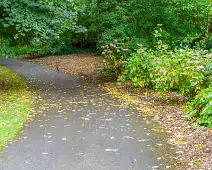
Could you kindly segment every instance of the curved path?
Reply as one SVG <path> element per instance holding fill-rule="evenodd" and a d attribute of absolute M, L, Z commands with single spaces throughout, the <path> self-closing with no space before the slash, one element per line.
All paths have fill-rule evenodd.
<path fill-rule="evenodd" d="M 136 109 L 125 106 L 118 100 L 113 98 L 97 86 L 85 84 L 78 78 L 67 75 L 67 74 L 26 62 L 9 59 L 0 58 L 0 64 L 12 69 L 25 78 L 29 84 L 29 89 L 38 91 L 37 104 L 35 107 L 36 118 L 27 126 L 26 126 L 15 142 L 8 147 L 0 157 L 0 170 L 131 170 L 174 169 L 171 149 L 166 143 L 165 134 L 154 124 L 141 117 L 142 113 L 139 113 Z"/>

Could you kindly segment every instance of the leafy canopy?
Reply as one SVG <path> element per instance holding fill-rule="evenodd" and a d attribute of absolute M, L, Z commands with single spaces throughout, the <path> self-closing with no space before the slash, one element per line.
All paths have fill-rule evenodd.
<path fill-rule="evenodd" d="M 82 22 L 89 30 L 88 34 L 91 36 L 96 36 L 98 42 L 102 45 L 110 42 L 114 39 L 122 39 L 127 37 L 131 37 L 133 41 L 139 42 L 143 44 L 154 44 L 154 38 L 152 35 L 152 33 L 158 24 L 162 24 L 164 29 L 163 36 L 166 43 L 178 46 L 186 37 L 190 43 L 195 42 L 200 37 L 205 37 L 209 30 L 209 20 L 211 13 L 210 3 L 205 0 L 168 0 L 170 1 L 162 0 L 100 0 L 81 0 L 80 3 L 85 5 L 87 13 L 87 15 L 82 16 Z"/>
<path fill-rule="evenodd" d="M 44 41 L 48 40 L 52 38 L 59 38 L 62 33 L 66 31 L 85 31 L 84 27 L 77 26 L 77 16 L 79 11 L 79 7 L 75 3 L 73 0 L 56 0 L 58 1 L 52 0 L 4 0 L 0 2 L 0 34 L 8 37 L 17 39 L 24 36 L 31 39 L 35 43 L 39 43 L 39 41 Z"/>

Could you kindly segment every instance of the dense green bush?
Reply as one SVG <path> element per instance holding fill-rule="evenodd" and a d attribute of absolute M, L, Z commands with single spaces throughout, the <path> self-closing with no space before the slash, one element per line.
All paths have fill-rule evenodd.
<path fill-rule="evenodd" d="M 13 51 L 12 52 L 13 57 L 17 58 L 22 55 L 26 55 L 27 54 L 35 56 L 40 56 L 57 55 L 72 54 L 78 52 L 72 47 L 71 43 L 61 42 L 56 42 L 58 43 L 52 42 L 54 43 L 47 45 L 49 44 L 44 45 L 28 46 L 27 45 L 23 46 L 16 46 L 12 47 L 8 46 L 7 48 L 11 50 L 9 51 Z"/>
<path fill-rule="evenodd" d="M 24 45 L 26 46 L 15 46 L 10 48 L 13 50 L 15 56 L 19 56 L 27 54 L 32 50 L 32 47 L 28 46 Z"/>
<path fill-rule="evenodd" d="M 135 86 L 146 87 L 154 89 L 161 90 L 166 92 L 171 91 L 175 91 L 186 96 L 191 97 L 195 96 L 199 90 L 207 87 L 211 82 L 211 73 L 210 69 L 211 63 L 211 58 L 207 51 L 191 49 L 189 48 L 172 50 L 168 45 L 162 43 L 162 41 L 159 41 L 157 46 L 155 46 L 155 49 L 148 49 L 141 46 L 137 51 L 137 52 L 129 54 L 128 52 L 129 50 L 124 47 L 122 42 L 111 43 L 111 44 L 102 47 L 102 55 L 105 57 L 102 61 L 104 67 L 103 71 L 107 71 L 114 72 L 118 77 L 119 75 L 118 81 L 123 82 L 129 80 L 133 82 Z"/>
<path fill-rule="evenodd" d="M 129 57 L 129 55 L 131 51 L 127 48 L 126 44 L 130 39 L 128 38 L 127 40 L 123 40 L 119 41 L 120 40 L 114 40 L 113 43 L 108 44 L 103 46 L 101 46 L 102 55 L 102 59 L 101 61 L 103 68 L 102 72 L 112 73 L 116 76 L 120 75 L 121 73 L 124 69 Z"/>
<path fill-rule="evenodd" d="M 31 49 L 27 54 L 28 54 L 36 56 L 47 56 L 51 54 L 52 54 L 52 47 L 49 45 L 45 45 L 43 46 L 36 46 Z"/>
<path fill-rule="evenodd" d="M 71 44 L 68 44 L 64 42 L 60 42 L 62 43 L 56 45 L 55 47 L 54 45 L 53 51 L 53 55 L 59 55 L 70 54 L 74 53 L 74 51 Z"/>
<path fill-rule="evenodd" d="M 56 55 L 71 54 L 75 52 L 75 51 L 72 46 L 72 40 L 70 35 L 63 34 L 59 39 L 50 39 L 52 40 L 48 42 L 50 43 L 44 43 L 32 45 L 21 45 L 12 47 L 12 49 L 14 52 L 15 56 L 18 56 L 28 54 L 36 56 L 41 56 Z"/>
<path fill-rule="evenodd" d="M 9 57 L 13 57 L 14 55 L 14 53 L 12 49 L 11 51 L 10 44 L 9 40 L 8 40 L 5 38 L 0 36 L 0 56 Z"/>
<path fill-rule="evenodd" d="M 41 45 L 33 46 L 28 46 L 24 45 L 26 46 L 18 46 L 10 47 L 10 48 L 13 52 L 13 56 L 14 58 L 18 58 L 19 56 L 29 54 L 29 55 L 38 56 L 47 56 L 51 54 L 52 54 L 52 47 L 50 45 L 46 45 L 40 46 Z"/>
<path fill-rule="evenodd" d="M 211 62 L 211 59 L 209 55 L 205 54 L 205 51 L 189 49 L 181 49 L 169 50 L 167 45 L 161 44 L 157 47 L 157 51 L 149 49 L 140 48 L 137 53 L 134 53 L 126 65 L 125 69 L 119 79 L 119 81 L 124 81 L 128 79 L 132 81 L 136 86 L 147 87 L 164 91 L 176 91 L 187 96 L 192 97 L 199 91 L 203 88 L 207 87 L 210 82 L 211 84 L 211 77 L 206 75 L 205 68 L 207 68 Z"/>
<path fill-rule="evenodd" d="M 197 120 L 198 124 L 210 127 L 211 129 L 212 127 L 212 86 L 209 87 L 205 89 L 201 90 L 195 98 L 195 99 L 191 101 L 188 108 L 189 112 L 189 113 L 187 116 L 187 118 L 191 120 L 192 119 Z"/>
<path fill-rule="evenodd" d="M 55 39 L 51 41 L 52 53 L 54 55 L 61 55 L 68 54 L 72 54 L 76 51 L 73 49 L 72 42 L 72 35 L 68 32 L 64 33 L 63 33 L 59 39 Z"/>

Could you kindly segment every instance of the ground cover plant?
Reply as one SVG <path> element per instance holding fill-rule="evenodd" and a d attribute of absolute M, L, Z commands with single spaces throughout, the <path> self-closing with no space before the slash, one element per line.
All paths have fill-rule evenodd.
<path fill-rule="evenodd" d="M 0 118 L 0 150 L 7 144 L 13 140 L 16 135 L 20 132 L 30 113 L 29 111 L 32 103 L 32 94 L 27 89 L 26 83 L 16 74 L 10 70 L 4 67 L 0 66 L 0 111 L 1 109 Z"/>

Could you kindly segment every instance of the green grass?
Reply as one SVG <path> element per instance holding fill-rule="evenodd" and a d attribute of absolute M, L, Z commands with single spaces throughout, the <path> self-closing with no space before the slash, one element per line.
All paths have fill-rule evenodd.
<path fill-rule="evenodd" d="M 20 132 L 30 113 L 30 108 L 32 104 L 32 93 L 27 90 L 27 88 L 26 84 L 17 74 L 6 68 L 0 66 L 0 150 L 14 139 L 16 135 Z"/>

